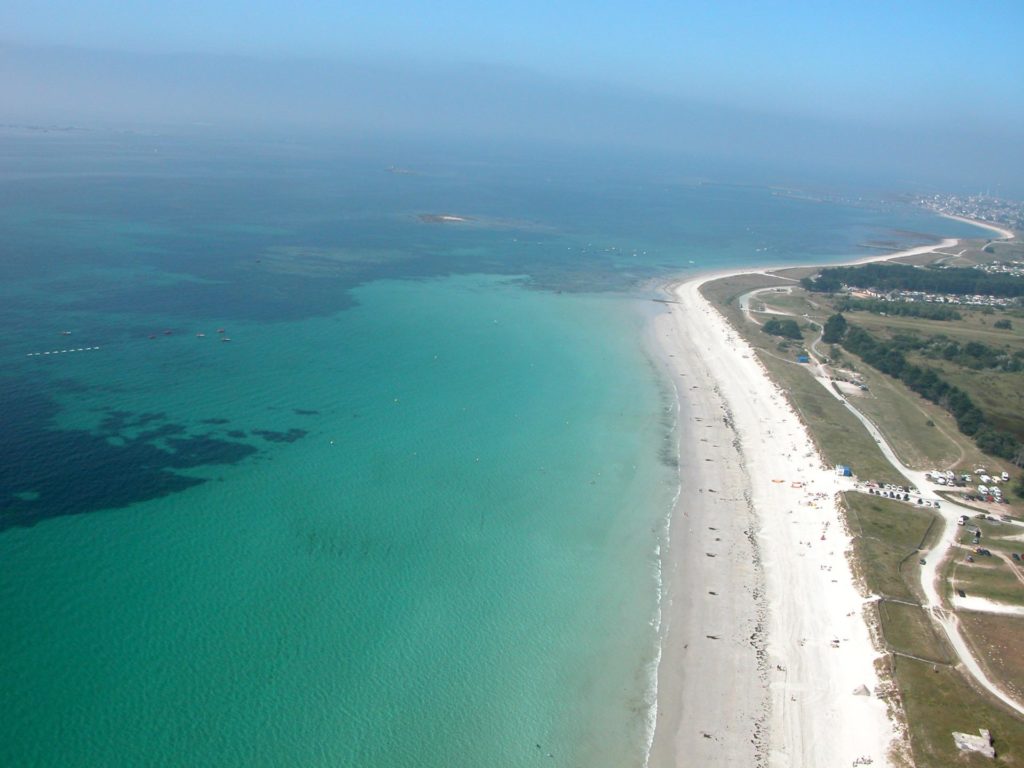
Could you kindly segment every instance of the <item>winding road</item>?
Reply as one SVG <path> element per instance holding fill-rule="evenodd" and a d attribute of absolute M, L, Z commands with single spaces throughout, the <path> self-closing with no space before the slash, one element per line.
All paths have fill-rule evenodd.
<path fill-rule="evenodd" d="M 965 640 L 956 613 L 944 605 L 938 586 L 941 567 L 952 556 L 952 551 L 956 544 L 958 518 L 962 515 L 973 516 L 978 510 L 959 505 L 940 497 L 922 471 L 912 469 L 904 464 L 873 422 L 849 402 L 845 396 L 836 391 L 819 360 L 815 359 L 815 379 L 834 397 L 838 400 L 861 422 L 878 445 L 883 455 L 896 471 L 906 479 L 910 485 L 918 489 L 921 497 L 931 502 L 943 525 L 939 540 L 930 552 L 923 553 L 925 562 L 920 571 L 921 587 L 926 600 L 922 606 L 944 633 L 961 664 L 980 686 L 1019 715 L 1024 716 L 1024 705 L 1012 697 L 988 677 Z M 746 316 L 756 323 L 750 315 L 749 304 L 751 297 L 760 291 L 755 290 L 740 296 L 740 306 Z M 817 354 L 816 344 L 820 339 L 820 335 L 810 347 Z M 772 314 L 787 314 L 797 317 L 791 313 L 773 310 Z M 769 288 L 762 291 L 778 290 Z"/>

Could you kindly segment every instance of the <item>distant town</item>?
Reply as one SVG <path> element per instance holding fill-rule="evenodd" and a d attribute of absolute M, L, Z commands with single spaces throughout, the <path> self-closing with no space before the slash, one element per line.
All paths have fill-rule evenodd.
<path fill-rule="evenodd" d="M 929 196 L 915 197 L 916 204 L 938 213 L 965 217 L 1006 227 L 1017 232 L 1024 231 L 1024 202 L 1007 200 L 984 195 L 961 196 L 936 194 Z"/>
<path fill-rule="evenodd" d="M 989 295 L 943 294 L 920 291 L 904 290 L 881 291 L 873 289 L 863 289 L 859 290 L 846 286 L 851 296 L 859 299 L 892 302 L 917 302 L 934 303 L 967 306 L 984 306 L 1004 308 L 1018 306 L 1020 299 L 997 297 Z"/>

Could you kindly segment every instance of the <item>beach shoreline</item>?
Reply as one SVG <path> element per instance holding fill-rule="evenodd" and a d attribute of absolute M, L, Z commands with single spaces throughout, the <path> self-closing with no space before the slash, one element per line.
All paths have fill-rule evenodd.
<path fill-rule="evenodd" d="M 1010 230 L 989 222 L 974 219 L 954 214 L 940 213 L 939 215 L 948 219 L 965 223 L 992 231 L 998 234 L 1000 239 L 1011 239 L 1016 235 Z"/>
<path fill-rule="evenodd" d="M 862 594 L 849 560 L 851 545 L 837 497 L 850 483 L 824 464 L 806 427 L 752 350 L 699 291 L 705 283 L 720 278 L 795 266 L 716 270 L 661 286 L 669 300 L 652 324 L 651 342 L 677 397 L 680 494 L 671 515 L 662 566 L 661 657 L 657 675 L 656 725 L 647 763 L 654 768 L 706 763 L 781 766 L 892 764 L 899 731 L 874 663 L 879 657 L 867 614 L 872 597 Z M 956 237 L 935 244 L 843 260 L 844 264 L 860 264 L 920 255 L 960 244 Z M 1013 234 L 987 225 L 1007 238 Z"/>

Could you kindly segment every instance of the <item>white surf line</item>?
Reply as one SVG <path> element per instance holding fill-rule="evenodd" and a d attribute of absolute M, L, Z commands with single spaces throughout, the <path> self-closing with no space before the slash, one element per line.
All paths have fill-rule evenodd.
<path fill-rule="evenodd" d="M 67 353 L 83 352 L 92 351 L 97 351 L 102 348 L 98 346 L 94 346 L 90 347 L 83 347 L 58 350 L 43 351 L 31 352 L 26 354 L 27 357 L 57 355 Z"/>

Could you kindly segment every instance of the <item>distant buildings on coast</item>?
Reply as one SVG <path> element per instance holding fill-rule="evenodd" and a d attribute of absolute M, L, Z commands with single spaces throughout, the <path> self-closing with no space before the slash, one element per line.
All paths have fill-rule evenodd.
<path fill-rule="evenodd" d="M 959 216 L 1006 227 L 1015 231 L 1024 231 L 1024 202 L 1007 200 L 984 195 L 966 196 L 936 194 L 916 198 L 915 202 L 920 206 L 941 214 Z"/>
<path fill-rule="evenodd" d="M 913 302 L 936 303 L 964 306 L 985 306 L 1005 308 L 1017 306 L 1018 299 L 996 297 L 987 295 L 976 295 L 944 294 L 905 290 L 880 291 L 873 289 L 860 289 L 844 286 L 845 290 L 854 298 L 869 299 L 890 302 Z"/>

